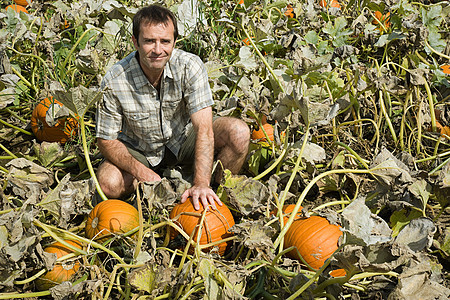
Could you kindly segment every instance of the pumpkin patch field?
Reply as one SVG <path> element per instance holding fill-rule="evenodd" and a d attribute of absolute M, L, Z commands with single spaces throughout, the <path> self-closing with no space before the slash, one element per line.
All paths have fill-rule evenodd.
<path fill-rule="evenodd" d="M 166 0 L 156 1 L 110 0 L 26 1 L 0 0 L 0 299 L 380 299 L 450 299 L 450 2 L 435 0 Z M 160 182 L 138 182 L 136 192 L 126 199 L 106 199 L 95 174 L 103 159 L 95 142 L 96 107 L 102 97 L 101 80 L 109 68 L 133 51 L 131 19 L 140 7 L 156 2 L 167 6 L 177 15 L 179 36 L 175 47 L 197 54 L 205 64 L 214 100 L 214 115 L 239 117 L 248 124 L 252 136 L 246 161 L 238 176 L 224 169 L 221 183 L 212 187 L 224 205 L 217 209 L 193 209 L 190 198 L 181 205 L 181 194 L 192 185 L 190 172 L 181 166 L 162 170 Z M 220 162 L 214 162 L 214 172 L 222 172 Z"/>

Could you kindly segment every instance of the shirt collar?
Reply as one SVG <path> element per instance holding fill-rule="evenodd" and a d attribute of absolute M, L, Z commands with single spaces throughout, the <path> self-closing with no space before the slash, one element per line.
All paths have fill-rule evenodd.
<path fill-rule="evenodd" d="M 141 89 L 144 85 L 149 84 L 149 82 L 139 64 L 139 53 L 135 50 L 135 54 L 130 63 L 130 71 L 133 75 L 132 77 L 135 85 L 137 89 Z M 171 62 L 172 62 L 174 55 L 175 54 L 177 49 L 174 49 L 173 51 L 170 59 L 166 65 L 163 74 L 163 78 L 169 78 L 173 79 L 172 68 Z"/>
<path fill-rule="evenodd" d="M 144 85 L 148 84 L 148 80 L 145 75 L 139 64 L 138 58 L 139 56 L 137 51 L 135 51 L 135 54 L 130 63 L 130 72 L 132 75 L 133 80 L 136 87 L 138 89 L 142 88 Z"/>

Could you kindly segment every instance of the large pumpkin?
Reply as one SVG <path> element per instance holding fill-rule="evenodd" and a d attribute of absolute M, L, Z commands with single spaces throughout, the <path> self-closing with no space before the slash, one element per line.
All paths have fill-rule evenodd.
<path fill-rule="evenodd" d="M 37 139 L 41 141 L 65 143 L 67 140 L 76 135 L 76 130 L 78 126 L 78 122 L 73 117 L 66 117 L 58 119 L 52 127 L 45 121 L 48 114 L 49 119 L 53 119 L 52 115 L 64 105 L 51 97 L 50 98 L 46 98 L 36 105 L 31 116 L 31 128 Z"/>
<path fill-rule="evenodd" d="M 65 281 L 69 281 L 72 277 L 78 270 L 80 266 L 80 262 L 78 261 L 68 260 L 63 262 L 56 262 L 52 270 L 49 271 L 40 277 L 36 281 L 36 288 L 42 291 L 47 290 L 52 287 Z M 73 252 L 73 250 L 59 242 L 57 242 L 47 246 L 44 250 L 45 252 L 52 253 L 56 254 L 57 258 L 59 258 Z M 70 240 L 64 240 L 75 247 L 81 249 L 81 245 L 78 241 Z"/>
<path fill-rule="evenodd" d="M 21 11 L 25 13 L 29 13 L 28 12 L 24 6 L 13 4 L 6 6 L 5 10 L 12 9 L 17 13 L 20 13 Z"/>
<path fill-rule="evenodd" d="M 272 125 L 266 122 L 268 121 L 264 115 L 261 120 L 261 124 L 265 131 L 269 139 L 272 141 L 274 140 L 274 129 Z M 266 137 L 262 128 L 257 129 L 259 130 L 254 129 L 251 136 L 253 140 L 267 141 Z"/>
<path fill-rule="evenodd" d="M 213 211 L 211 207 L 206 213 L 202 229 L 201 237 L 199 243 L 203 245 L 218 241 L 233 235 L 228 231 L 235 223 L 232 213 L 224 203 L 222 206 L 216 205 L 217 209 Z M 201 220 L 201 216 L 204 210 L 203 206 L 197 211 L 194 207 L 190 196 L 186 202 L 177 204 L 172 210 L 170 214 L 170 218 L 173 219 L 179 216 L 175 221 L 189 236 L 195 230 L 193 237 L 193 241 L 197 241 L 198 226 Z M 217 245 L 220 255 L 224 254 L 228 243 L 224 242 Z M 172 239 L 176 237 L 179 233 L 175 230 L 171 228 L 170 234 Z M 196 213 L 198 216 L 183 214 L 184 213 Z M 211 247 L 204 250 L 207 251 L 211 251 Z"/>
<path fill-rule="evenodd" d="M 312 216 L 308 218 L 301 218 L 294 221 L 284 236 L 284 248 L 295 246 L 302 257 L 312 268 L 319 269 L 324 263 L 338 247 L 338 240 L 342 233 L 339 226 L 330 224 L 327 219 L 319 216 Z M 287 254 L 290 257 L 299 260 L 301 259 L 295 249 Z"/>
<path fill-rule="evenodd" d="M 85 229 L 86 237 L 90 239 L 96 238 L 102 240 L 107 236 L 114 233 L 117 234 L 122 234 L 134 229 L 139 226 L 139 214 L 136 208 L 129 204 L 121 200 L 113 199 L 108 199 L 110 200 L 103 201 L 97 204 L 89 213 Z"/>

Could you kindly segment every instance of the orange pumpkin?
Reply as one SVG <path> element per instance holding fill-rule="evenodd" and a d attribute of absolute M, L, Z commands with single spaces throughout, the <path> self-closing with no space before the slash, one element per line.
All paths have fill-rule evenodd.
<path fill-rule="evenodd" d="M 336 0 L 332 0 L 330 6 L 331 7 L 339 8 L 340 10 L 340 3 Z M 327 6 L 327 1 L 325 0 L 321 0 L 319 3 L 319 4 L 322 8 L 326 8 Z"/>
<path fill-rule="evenodd" d="M 286 9 L 284 13 L 285 16 L 289 18 L 294 18 L 296 17 L 294 12 L 293 7 L 291 4 L 288 4 L 286 7 Z"/>
<path fill-rule="evenodd" d="M 448 126 L 443 126 L 440 122 L 436 120 L 436 129 L 440 132 L 441 136 L 446 137 L 448 139 L 450 139 L 450 127 Z"/>
<path fill-rule="evenodd" d="M 31 120 L 31 129 L 39 141 L 58 142 L 64 144 L 67 140 L 76 135 L 76 130 L 78 127 L 78 123 L 76 119 L 71 117 L 60 118 L 54 126 L 50 126 L 46 121 L 47 114 L 51 115 L 56 109 L 64 105 L 52 97 L 46 98 L 36 105 L 32 113 Z"/>
<path fill-rule="evenodd" d="M 302 218 L 294 221 L 284 236 L 284 248 L 295 246 L 302 257 L 312 268 L 319 269 L 324 263 L 338 247 L 338 240 L 342 233 L 339 226 L 330 224 L 327 219 L 319 216 L 312 216 L 308 218 Z M 293 250 L 286 254 L 290 257 L 299 260 L 300 258 L 297 251 Z"/>
<path fill-rule="evenodd" d="M 375 11 L 374 13 L 376 20 L 375 18 L 372 22 L 372 24 L 377 25 L 379 25 L 377 29 L 382 33 L 384 30 L 380 23 L 382 23 L 387 30 L 389 28 L 391 24 L 389 21 L 390 17 L 390 13 L 388 12 L 385 14 L 383 14 L 379 11 Z"/>
<path fill-rule="evenodd" d="M 96 238 L 102 240 L 111 234 L 122 234 L 134 229 L 139 226 L 139 214 L 136 208 L 129 204 L 121 200 L 113 199 L 108 199 L 110 200 L 103 201 L 97 204 L 91 211 L 88 216 L 85 231 L 86 237 L 90 239 Z"/>
<path fill-rule="evenodd" d="M 250 45 L 250 42 L 248 38 L 246 38 L 242 40 L 243 43 L 248 46 Z"/>
<path fill-rule="evenodd" d="M 261 120 L 261 124 L 270 140 L 273 141 L 274 139 L 274 129 L 272 125 L 267 123 L 266 115 L 265 117 L 264 114 Z M 254 129 L 251 136 L 253 140 L 266 141 L 267 141 L 266 137 L 262 129 L 260 127 L 258 130 Z"/>
<path fill-rule="evenodd" d="M 285 225 L 288 220 L 291 214 L 295 207 L 295 204 L 288 204 L 284 205 L 282 211 L 283 209 L 284 218 L 283 216 L 284 223 Z M 301 205 L 300 207 L 297 214 L 298 218 L 302 218 L 302 216 L 301 212 L 303 208 Z M 270 214 L 276 216 L 278 211 L 278 210 L 276 207 L 274 210 L 270 212 Z"/>
<path fill-rule="evenodd" d="M 232 235 L 232 233 L 228 231 L 235 223 L 234 219 L 231 212 L 225 204 L 221 206 L 217 205 L 217 209 L 213 211 L 211 207 L 206 213 L 204 221 L 202 225 L 202 231 L 199 244 L 203 245 L 219 241 Z M 199 223 L 204 209 L 202 205 L 199 211 L 195 210 L 191 197 L 190 196 L 186 202 L 177 204 L 172 210 L 170 214 L 170 218 L 173 219 L 179 216 L 175 221 L 177 225 L 178 225 L 190 236 L 195 229 L 193 240 L 197 242 L 197 236 Z M 216 245 L 219 249 L 219 254 L 224 255 L 228 243 L 224 242 Z M 179 234 L 177 230 L 170 228 L 170 236 L 172 240 L 174 238 Z M 192 215 L 182 214 L 185 212 L 198 214 L 196 216 Z M 211 247 L 203 250 L 206 251 L 210 251 Z"/>
<path fill-rule="evenodd" d="M 440 66 L 440 67 L 445 74 L 450 74 L 450 65 L 444 65 Z"/>
<path fill-rule="evenodd" d="M 69 281 L 72 277 L 78 270 L 81 262 L 77 261 L 70 260 L 62 262 L 56 262 L 52 270 L 49 271 L 40 277 L 36 281 L 36 288 L 42 291 L 47 290 L 52 287 L 65 281 Z M 56 242 L 46 247 L 43 251 L 50 253 L 55 253 L 58 259 L 59 258 L 73 252 L 73 250 L 59 242 Z M 82 248 L 80 242 L 72 240 L 64 240 L 75 247 L 80 249 Z"/>
<path fill-rule="evenodd" d="M 21 6 L 22 5 L 11 4 L 6 7 L 6 10 L 11 9 L 13 9 L 16 13 L 20 13 L 21 11 L 25 13 L 29 13 L 28 12 L 25 7 Z"/>
<path fill-rule="evenodd" d="M 300 212 L 304 208 L 300 206 L 297 216 L 286 233 L 284 239 L 284 249 L 288 248 L 292 246 L 296 246 L 302 256 L 309 265 L 315 269 L 319 269 L 337 248 L 337 242 L 341 234 L 338 226 L 329 224 L 325 218 L 314 216 L 305 219 Z M 295 207 L 295 204 L 288 204 L 283 206 L 284 223 L 285 225 Z M 342 269 L 331 270 L 329 274 L 334 277 L 346 276 L 346 271 Z M 300 260 L 296 251 L 289 251 L 287 255 L 292 258 Z M 272 215 L 276 215 L 278 210 L 276 207 L 270 214 Z M 300 245 L 303 240 L 307 245 Z M 318 225 L 312 224 L 316 221 Z M 302 225 L 302 229 L 297 228 Z M 318 228 L 314 228 L 314 226 L 318 226 Z M 307 220 L 312 218 L 312 220 L 308 221 Z M 315 241 L 320 238 L 321 240 Z"/>
<path fill-rule="evenodd" d="M 21 6 L 25 7 L 33 2 L 31 1 L 33 0 L 14 0 L 14 1 L 17 5 L 21 5 Z"/>

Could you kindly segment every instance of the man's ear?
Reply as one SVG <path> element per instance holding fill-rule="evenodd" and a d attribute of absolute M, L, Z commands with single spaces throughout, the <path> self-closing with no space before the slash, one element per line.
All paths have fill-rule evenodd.
<path fill-rule="evenodd" d="M 132 38 L 133 45 L 134 43 L 135 48 L 139 48 L 137 47 L 139 46 L 138 39 L 135 38 L 133 34 L 131 38 Z"/>

